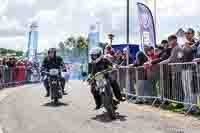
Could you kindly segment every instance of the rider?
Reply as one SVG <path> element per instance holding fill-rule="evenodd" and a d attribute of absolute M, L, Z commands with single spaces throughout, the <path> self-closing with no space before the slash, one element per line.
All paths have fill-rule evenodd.
<path fill-rule="evenodd" d="M 90 54 L 89 52 L 92 61 L 90 62 L 88 66 L 90 68 L 88 68 L 89 70 L 88 71 L 90 75 L 93 75 L 97 73 L 98 72 L 100 72 L 107 69 L 111 67 L 113 67 L 113 65 L 109 60 L 102 56 L 102 52 L 101 48 L 97 48 L 99 47 L 95 48 L 94 48 L 90 50 Z M 116 80 L 115 80 L 109 76 L 108 77 L 108 78 L 110 82 L 111 86 L 113 89 L 114 94 L 118 101 L 124 101 L 126 100 L 122 97 L 121 93 L 120 88 Z M 97 92 L 96 91 L 93 87 L 91 87 L 91 91 L 94 97 L 95 102 L 96 104 L 96 108 L 95 108 L 96 110 L 100 108 L 101 106 L 101 102 L 99 93 Z"/>
<path fill-rule="evenodd" d="M 48 70 L 56 68 L 60 69 L 60 68 L 64 69 L 65 72 L 65 68 L 64 63 L 62 57 L 58 56 L 56 56 L 56 49 L 54 48 L 50 48 L 48 51 L 48 56 L 44 58 L 42 65 L 42 71 L 50 71 Z M 44 81 L 44 85 L 46 89 L 46 97 L 49 97 L 50 93 L 50 89 L 49 91 L 50 88 L 49 83 L 47 77 Z M 65 80 L 62 76 L 61 78 L 61 82 L 63 94 L 66 94 L 64 90 L 65 86 Z"/>

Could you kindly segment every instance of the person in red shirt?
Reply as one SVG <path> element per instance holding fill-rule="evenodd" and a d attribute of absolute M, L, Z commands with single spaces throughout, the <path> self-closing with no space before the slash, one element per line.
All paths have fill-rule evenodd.
<path fill-rule="evenodd" d="M 107 45 L 105 48 L 104 54 L 111 54 L 112 52 L 112 46 L 111 45 Z"/>
<path fill-rule="evenodd" d="M 151 61 L 152 60 L 153 60 L 158 58 L 156 54 L 155 53 L 154 48 L 152 46 L 148 48 L 150 49 L 147 51 L 147 55 Z"/>

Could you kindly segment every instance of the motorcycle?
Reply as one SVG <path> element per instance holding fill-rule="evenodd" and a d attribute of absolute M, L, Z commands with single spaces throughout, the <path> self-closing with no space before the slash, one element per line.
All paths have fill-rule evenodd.
<path fill-rule="evenodd" d="M 105 75 L 110 71 L 108 70 L 104 70 L 106 71 L 99 72 L 97 73 L 88 80 L 89 84 L 98 92 L 101 97 L 101 101 L 102 105 L 101 106 L 105 108 L 108 114 L 111 119 L 115 119 L 116 117 L 115 106 L 113 96 L 113 91 L 108 78 L 107 79 Z"/>
<path fill-rule="evenodd" d="M 60 100 L 63 96 L 62 88 L 60 78 L 61 78 L 60 71 L 59 69 L 50 69 L 49 72 L 45 72 L 45 73 L 47 76 L 48 81 L 50 88 L 50 93 L 51 101 L 52 99 L 55 104 L 57 104 L 59 102 L 59 98 Z"/>

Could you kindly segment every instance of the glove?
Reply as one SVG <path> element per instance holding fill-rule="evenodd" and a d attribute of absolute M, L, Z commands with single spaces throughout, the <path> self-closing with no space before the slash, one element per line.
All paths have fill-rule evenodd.
<path fill-rule="evenodd" d="M 41 76 L 44 77 L 45 76 L 45 72 L 41 72 Z"/>

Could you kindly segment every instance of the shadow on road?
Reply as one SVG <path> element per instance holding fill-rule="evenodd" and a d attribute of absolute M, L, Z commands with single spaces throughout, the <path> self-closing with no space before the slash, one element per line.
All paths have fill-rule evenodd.
<path fill-rule="evenodd" d="M 56 103 L 52 102 L 49 102 L 44 104 L 41 106 L 50 107 L 57 107 L 64 106 L 68 106 L 69 104 L 61 102 Z"/>
<path fill-rule="evenodd" d="M 91 118 L 93 120 L 99 121 L 105 123 L 107 123 L 118 120 L 122 121 L 122 122 L 127 120 L 126 117 L 128 116 L 122 115 L 121 116 L 118 112 L 116 115 L 116 119 L 114 120 L 110 119 L 105 111 L 104 113 Z"/>

